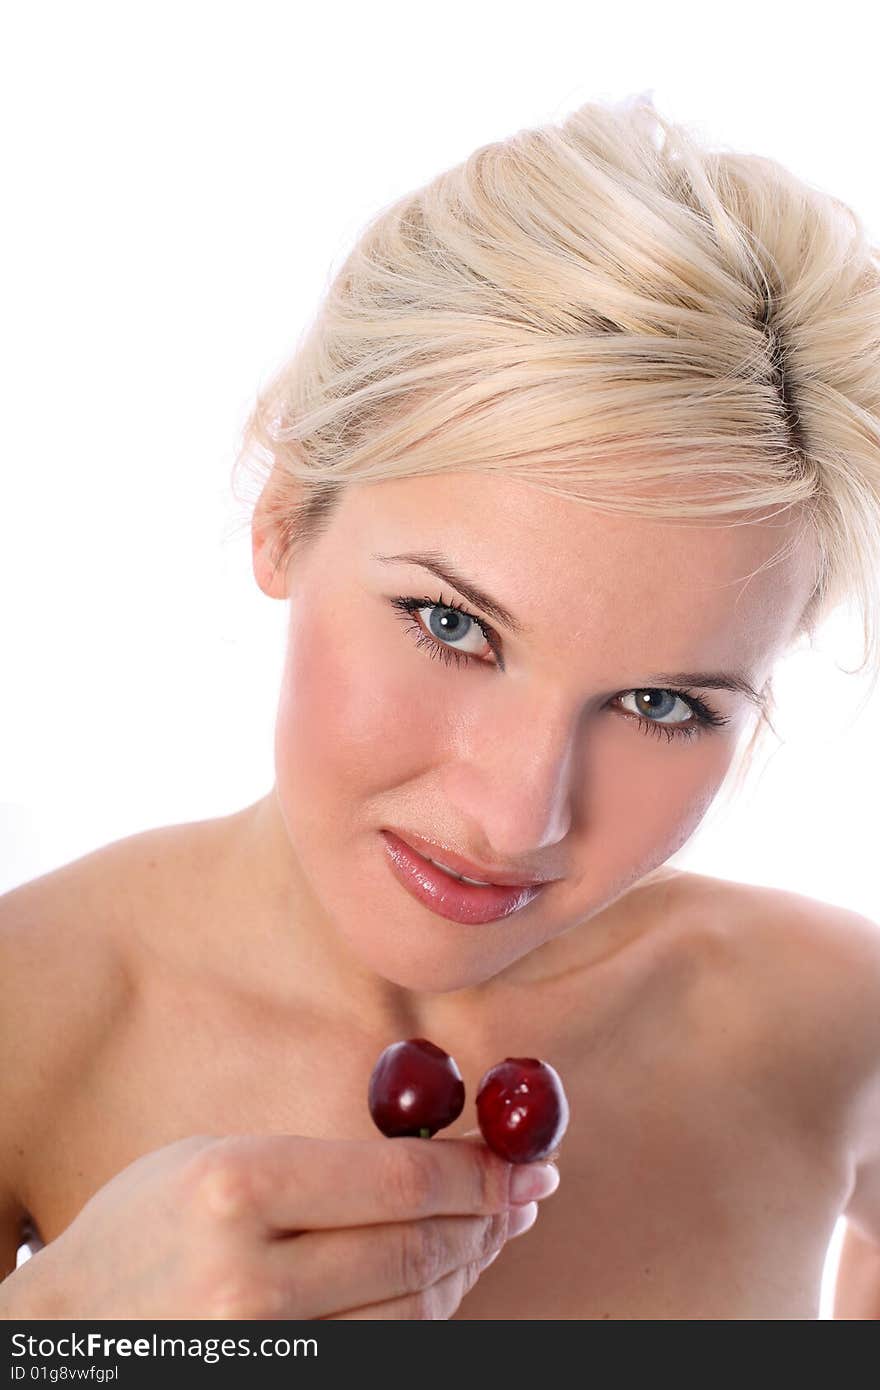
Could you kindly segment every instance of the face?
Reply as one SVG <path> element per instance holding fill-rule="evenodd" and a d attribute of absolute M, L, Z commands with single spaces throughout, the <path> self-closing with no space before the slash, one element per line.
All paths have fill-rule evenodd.
<path fill-rule="evenodd" d="M 300 903 L 359 967 L 407 990 L 441 992 L 479 986 L 552 941 L 573 932 L 684 845 L 707 811 L 757 710 L 742 692 L 661 681 L 660 674 L 736 673 L 759 691 L 795 629 L 812 583 L 812 557 L 804 540 L 790 557 L 771 564 L 798 530 L 786 513 L 750 526 L 683 525 L 605 514 L 510 478 L 460 473 L 359 485 L 344 493 L 325 535 L 273 581 L 255 540 L 255 570 L 264 592 L 291 599 L 288 644 L 276 728 L 276 796 L 301 891 Z M 477 925 L 450 920 L 410 896 L 390 868 L 385 829 L 450 846 L 470 861 L 555 880 L 512 914 Z M 405 553 L 439 554 L 512 614 L 520 629 L 513 632 L 456 588 L 413 562 L 379 560 Z"/>

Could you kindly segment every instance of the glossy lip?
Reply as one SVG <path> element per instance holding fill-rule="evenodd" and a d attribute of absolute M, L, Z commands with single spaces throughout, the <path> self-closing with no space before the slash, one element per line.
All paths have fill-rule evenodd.
<path fill-rule="evenodd" d="M 436 914 L 450 920 L 472 925 L 485 923 L 504 918 L 525 907 L 534 900 L 546 885 L 516 886 L 502 886 L 498 885 L 476 886 L 461 882 L 430 862 L 394 832 L 383 828 L 381 832 L 388 864 L 397 879 L 412 896 Z"/>
<path fill-rule="evenodd" d="M 537 887 L 556 880 L 548 877 L 528 878 L 521 875 L 506 873 L 502 869 L 485 868 L 464 858 L 445 846 L 429 842 L 413 832 L 387 828 L 390 832 L 422 856 L 439 862 L 455 872 L 496 886 L 509 887 Z"/>

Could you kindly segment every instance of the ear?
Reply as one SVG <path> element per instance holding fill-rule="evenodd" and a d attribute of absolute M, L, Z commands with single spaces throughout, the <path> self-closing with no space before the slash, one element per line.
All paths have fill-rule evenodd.
<path fill-rule="evenodd" d="M 276 550 L 279 537 L 277 518 L 272 518 L 271 503 L 275 495 L 275 477 L 274 472 L 263 489 L 254 511 L 251 525 L 252 561 L 254 576 L 262 592 L 272 598 L 287 599 L 287 576 L 281 567 L 276 568 Z"/>

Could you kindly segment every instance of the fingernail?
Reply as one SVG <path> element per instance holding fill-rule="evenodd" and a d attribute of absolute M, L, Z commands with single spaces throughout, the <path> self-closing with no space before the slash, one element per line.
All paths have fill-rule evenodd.
<path fill-rule="evenodd" d="M 559 1170 L 552 1164 L 515 1166 L 510 1183 L 510 1202 L 520 1203 L 545 1197 L 555 1191 L 560 1181 Z"/>
<path fill-rule="evenodd" d="M 511 1210 L 508 1223 L 508 1238 L 518 1236 L 530 1228 L 534 1223 L 538 1214 L 538 1201 L 532 1201 L 527 1204 Z"/>

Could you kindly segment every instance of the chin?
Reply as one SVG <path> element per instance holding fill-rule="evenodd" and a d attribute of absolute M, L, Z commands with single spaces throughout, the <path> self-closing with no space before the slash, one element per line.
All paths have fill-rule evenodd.
<path fill-rule="evenodd" d="M 407 946 L 386 938 L 384 942 L 375 944 L 375 949 L 366 949 L 363 940 L 352 939 L 347 943 L 351 951 L 367 970 L 399 988 L 416 994 L 445 993 L 474 988 L 487 982 L 509 965 L 510 961 L 466 962 L 462 942 L 450 944 L 446 949 L 414 950 L 412 939 Z"/>

